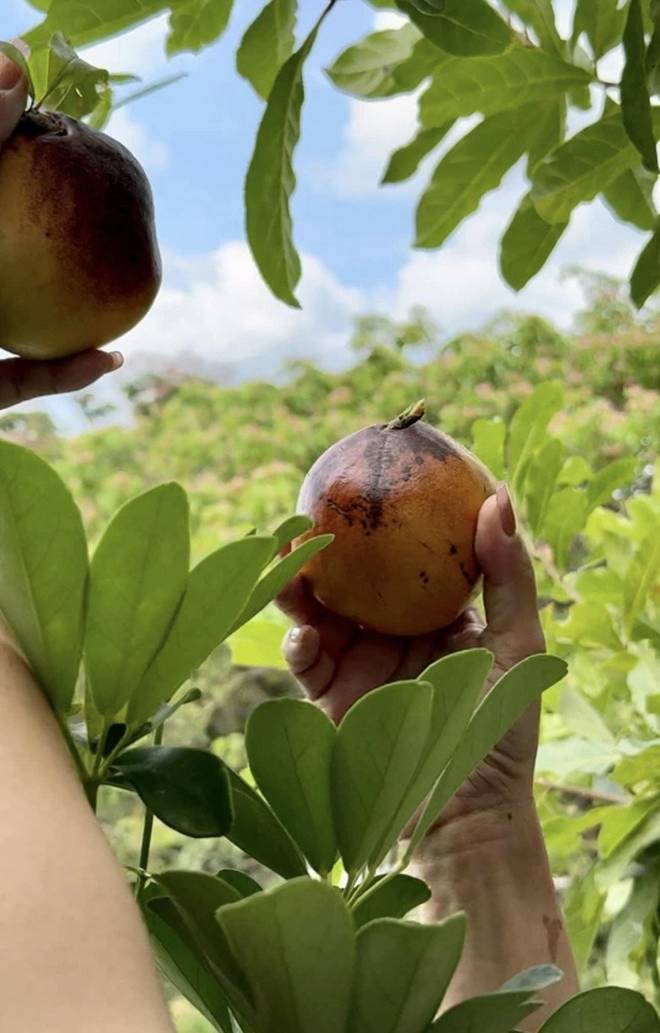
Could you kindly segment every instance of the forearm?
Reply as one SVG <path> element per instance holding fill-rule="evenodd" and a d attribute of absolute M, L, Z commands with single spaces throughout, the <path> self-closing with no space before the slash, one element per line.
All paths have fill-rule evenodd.
<path fill-rule="evenodd" d="M 13 651 L 0 643 L 0 698 L 3 704 L 0 725 L 0 854 L 3 860 L 3 886 L 0 896 L 0 1026 L 26 1033 L 67 1033 L 83 1024 L 101 1033 L 173 1033 L 141 919 L 122 873 L 87 802 L 53 716 L 27 667 Z"/>
<path fill-rule="evenodd" d="M 565 979 L 542 994 L 548 1005 L 528 1019 L 524 1029 L 537 1030 L 547 1016 L 579 989 L 573 956 L 556 896 L 541 830 L 532 804 L 526 809 L 467 815 L 436 831 L 423 844 L 417 858 L 416 873 L 428 883 L 433 896 L 426 906 L 425 918 L 432 922 L 462 909 L 467 914 L 468 930 L 464 954 L 444 1004 L 443 1010 L 469 997 L 494 991 L 518 972 L 535 965 L 551 963 L 563 970 Z"/>

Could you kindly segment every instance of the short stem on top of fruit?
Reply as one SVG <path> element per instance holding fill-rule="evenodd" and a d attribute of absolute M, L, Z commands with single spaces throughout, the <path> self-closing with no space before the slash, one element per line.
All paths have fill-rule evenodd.
<path fill-rule="evenodd" d="M 399 430 L 408 428 L 423 418 L 425 414 L 425 400 L 421 399 L 411 405 L 401 413 L 393 420 L 389 424 L 385 425 L 385 429 L 390 430 Z"/>

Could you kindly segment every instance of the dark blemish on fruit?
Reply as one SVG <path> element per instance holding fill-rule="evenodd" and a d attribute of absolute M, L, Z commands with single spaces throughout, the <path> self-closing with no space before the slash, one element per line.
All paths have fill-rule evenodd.
<path fill-rule="evenodd" d="M 507 814 L 507 818 L 510 822 L 512 820 L 513 816 L 511 812 L 508 812 Z"/>
<path fill-rule="evenodd" d="M 453 544 L 451 544 L 449 551 L 450 556 L 451 555 L 456 555 L 458 551 L 457 547 Z"/>
<path fill-rule="evenodd" d="M 326 505 L 340 516 L 342 516 L 349 526 L 353 526 L 353 516 L 346 510 L 333 500 L 327 497 Z"/>
<path fill-rule="evenodd" d="M 426 571 L 424 570 L 419 573 L 419 577 L 423 584 L 426 585 L 429 583 L 429 577 Z"/>
<path fill-rule="evenodd" d="M 423 456 L 419 455 L 415 455 L 415 463 L 419 466 L 420 466 L 424 464 L 424 460 Z"/>
<path fill-rule="evenodd" d="M 458 455 L 456 450 L 446 437 L 425 423 L 419 422 L 401 432 L 401 437 L 408 449 L 415 454 L 415 462 L 424 462 L 424 457 L 430 457 L 443 462 L 450 458 Z"/>
<path fill-rule="evenodd" d="M 473 575 L 466 569 L 465 565 L 462 560 L 459 564 L 460 570 L 465 579 L 472 589 L 479 578 Z"/>

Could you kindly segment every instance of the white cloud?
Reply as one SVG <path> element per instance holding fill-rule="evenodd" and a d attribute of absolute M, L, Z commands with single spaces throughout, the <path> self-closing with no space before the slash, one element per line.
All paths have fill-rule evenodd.
<path fill-rule="evenodd" d="M 135 373 L 135 366 L 181 363 L 187 367 L 205 365 L 211 370 L 255 376 L 274 376 L 286 359 L 311 357 L 334 366 L 343 355 L 353 316 L 363 308 L 364 300 L 359 291 L 341 285 L 321 262 L 313 256 L 303 256 L 304 274 L 299 293 L 302 311 L 290 309 L 274 299 L 261 280 L 245 243 L 235 241 L 227 243 L 208 255 L 191 258 L 165 256 L 166 283 L 152 311 L 142 324 L 118 343 L 127 356 L 127 374 Z"/>
<path fill-rule="evenodd" d="M 105 131 L 128 148 L 148 171 L 168 165 L 169 153 L 167 148 L 163 143 L 152 137 L 142 124 L 136 120 L 127 108 L 121 108 L 113 114 Z"/>
<path fill-rule="evenodd" d="M 374 31 L 381 31 L 389 29 L 395 29 L 400 27 L 408 22 L 408 18 L 400 13 L 392 11 L 381 11 L 374 14 Z"/>
<path fill-rule="evenodd" d="M 121 73 L 128 72 L 144 78 L 153 77 L 169 67 L 164 44 L 168 29 L 168 17 L 164 15 L 149 21 L 118 37 L 85 48 L 82 52 L 88 62 L 111 71 Z"/>
<path fill-rule="evenodd" d="M 340 197 L 364 197 L 377 192 L 379 183 L 391 152 L 406 143 L 413 134 L 417 119 L 417 100 L 415 95 L 410 94 L 381 101 L 362 101 L 351 99 L 349 103 L 349 119 L 343 131 L 343 141 L 333 168 L 327 174 L 331 186 Z"/>

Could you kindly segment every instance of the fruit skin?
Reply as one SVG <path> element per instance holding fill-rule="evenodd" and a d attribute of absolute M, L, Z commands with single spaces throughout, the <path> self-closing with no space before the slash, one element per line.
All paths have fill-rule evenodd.
<path fill-rule="evenodd" d="M 405 427 L 393 424 L 369 426 L 337 442 L 316 461 L 303 482 L 297 509 L 314 520 L 314 528 L 298 540 L 324 533 L 333 533 L 336 540 L 310 560 L 303 571 L 317 599 L 334 612 L 378 633 L 412 637 L 449 626 L 479 590 L 480 572 L 473 547 L 478 513 L 484 500 L 496 491 L 496 483 L 484 465 L 472 454 L 448 436 L 419 421 L 419 416 Z"/>
<path fill-rule="evenodd" d="M 121 144 L 67 116 L 44 112 L 26 112 L 0 154 L 0 347 L 26 358 L 53 359 L 100 346 L 124 334 L 145 315 L 157 295 L 161 280 L 160 257 L 155 233 L 153 200 L 147 177 L 134 157 Z"/>

